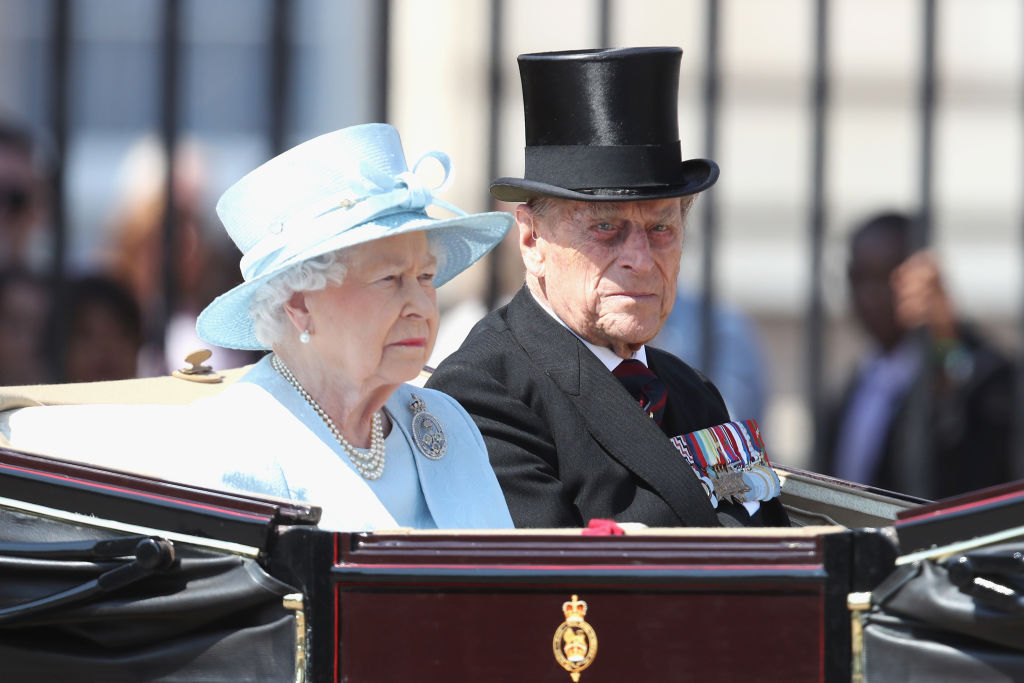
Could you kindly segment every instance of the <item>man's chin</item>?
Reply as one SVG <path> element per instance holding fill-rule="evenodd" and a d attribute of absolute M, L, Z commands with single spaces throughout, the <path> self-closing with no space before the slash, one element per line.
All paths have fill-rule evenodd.
<path fill-rule="evenodd" d="M 626 311 L 621 314 L 604 316 L 604 320 L 597 326 L 609 337 L 623 343 L 642 345 L 647 343 L 656 336 L 661 327 L 662 321 L 660 315 L 633 315 Z"/>
<path fill-rule="evenodd" d="M 657 335 L 658 328 L 640 328 L 620 329 L 610 328 L 603 333 L 607 339 L 616 344 L 620 344 L 630 346 L 634 350 L 648 343 Z"/>

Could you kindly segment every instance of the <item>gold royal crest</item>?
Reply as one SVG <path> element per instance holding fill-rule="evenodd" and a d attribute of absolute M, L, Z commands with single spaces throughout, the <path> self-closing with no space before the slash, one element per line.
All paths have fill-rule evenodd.
<path fill-rule="evenodd" d="M 598 644 L 596 632 L 584 619 L 587 611 L 587 602 L 578 600 L 578 595 L 572 595 L 571 601 L 565 602 L 562 607 L 566 619 L 555 631 L 552 646 L 555 659 L 569 674 L 574 683 L 578 682 L 582 671 L 590 666 L 596 656 Z"/>

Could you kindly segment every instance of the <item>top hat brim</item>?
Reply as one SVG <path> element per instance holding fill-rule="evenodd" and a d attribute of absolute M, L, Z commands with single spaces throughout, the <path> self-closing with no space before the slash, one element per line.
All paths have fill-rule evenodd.
<path fill-rule="evenodd" d="M 604 188 L 568 188 L 535 180 L 505 177 L 494 180 L 490 186 L 490 194 L 496 199 L 507 202 L 524 202 L 534 198 L 545 197 L 591 202 L 617 202 L 650 200 L 685 196 L 695 194 L 711 187 L 719 178 L 719 167 L 714 161 L 706 159 L 691 159 L 681 162 L 676 182 L 665 184 Z"/>

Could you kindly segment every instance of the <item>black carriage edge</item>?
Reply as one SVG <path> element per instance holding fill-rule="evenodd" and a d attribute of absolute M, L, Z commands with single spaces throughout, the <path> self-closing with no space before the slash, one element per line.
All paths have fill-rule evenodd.
<path fill-rule="evenodd" d="M 0 655 L 6 681 L 382 681 L 405 680 L 575 681 L 650 680 L 701 674 L 720 680 L 921 680 L 934 675 L 1017 681 L 1024 675 L 1024 575 L 1022 571 L 1024 482 L 931 503 L 792 468 L 777 467 L 793 529 L 628 529 L 624 535 L 589 535 L 579 530 L 551 530 L 334 533 L 318 529 L 319 509 L 303 503 L 230 493 L 0 446 Z M 218 390 L 218 386 L 162 378 L 103 386 L 104 401 L 179 402 Z M 7 393 L 5 408 L 92 399 L 92 387 L 36 387 Z"/>

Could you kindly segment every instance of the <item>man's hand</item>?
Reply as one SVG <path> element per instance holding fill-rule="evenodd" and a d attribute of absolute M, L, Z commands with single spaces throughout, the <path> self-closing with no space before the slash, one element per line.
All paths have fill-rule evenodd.
<path fill-rule="evenodd" d="M 956 338 L 957 334 L 953 304 L 945 289 L 936 259 L 930 251 L 924 250 L 914 253 L 893 271 L 891 278 L 895 311 L 898 322 L 906 329 L 913 329 L 924 326 L 928 328 L 930 335 L 937 340 L 948 340 Z"/>

